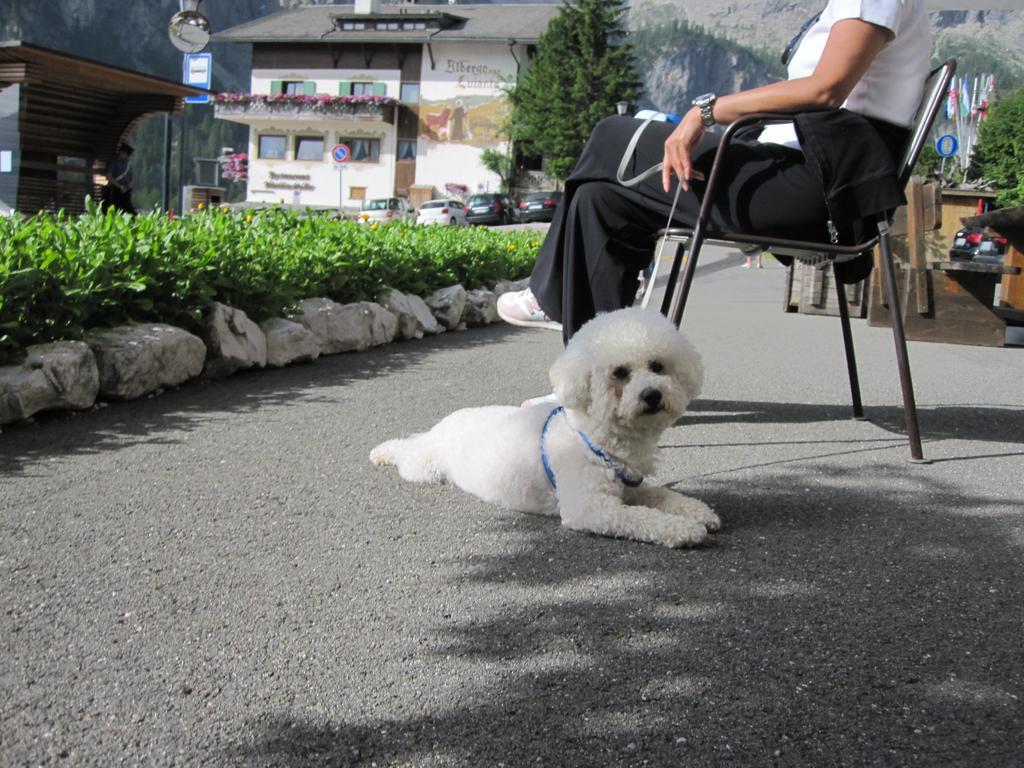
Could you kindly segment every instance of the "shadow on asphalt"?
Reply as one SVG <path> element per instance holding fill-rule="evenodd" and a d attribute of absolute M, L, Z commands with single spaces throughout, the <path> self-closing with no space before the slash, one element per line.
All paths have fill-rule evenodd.
<path fill-rule="evenodd" d="M 468 349 L 488 346 L 520 331 L 501 322 L 487 327 L 429 337 L 417 341 L 399 342 L 363 352 L 325 356 L 312 363 L 292 365 L 285 368 L 242 371 L 223 381 L 193 380 L 155 396 L 124 402 L 115 402 L 85 411 L 40 413 L 32 422 L 5 426 L 0 441 L 0 473 L 22 472 L 34 462 L 59 456 L 116 450 L 135 444 L 173 444 L 180 441 L 174 435 L 229 413 L 250 411 L 268 406 L 289 406 L 324 399 L 317 388 L 343 386 L 346 382 L 370 379 L 421 364 L 440 348 Z"/>
<path fill-rule="evenodd" d="M 919 428 L 924 443 L 950 439 L 1009 444 L 1024 444 L 1024 411 L 1018 406 L 955 404 L 918 406 Z M 730 423 L 759 424 L 802 424 L 851 419 L 851 406 L 831 404 L 815 404 L 699 399 L 693 402 L 681 423 L 692 425 L 704 425 Z M 893 434 L 906 436 L 903 407 L 867 405 L 864 413 L 869 422 Z M 862 444 L 863 440 L 851 438 L 851 443 Z M 1018 455 L 1012 453 L 992 455 Z"/>
<path fill-rule="evenodd" d="M 726 516 L 726 527 L 703 549 L 679 551 L 573 533 L 549 519 L 497 514 L 494 520 L 511 541 L 501 554 L 467 556 L 455 586 L 494 590 L 495 608 L 485 617 L 437 617 L 416 663 L 467 664 L 500 681 L 482 692 L 467 685 L 465 700 L 452 699 L 445 713 L 423 715 L 411 700 L 409 716 L 355 724 L 310 711 L 269 712 L 246 723 L 250 739 L 229 756 L 247 766 L 450 765 L 666 766 L 675 765 L 1010 765 L 1019 758 L 1022 684 L 1019 608 L 1023 583 L 1022 539 L 1006 501 L 967 493 L 956 483 L 903 474 L 899 468 L 876 467 L 878 485 L 852 486 L 845 467 L 817 466 L 812 475 L 765 476 L 753 492 L 724 479 L 701 495 Z M 910 482 L 913 493 L 893 490 Z"/>

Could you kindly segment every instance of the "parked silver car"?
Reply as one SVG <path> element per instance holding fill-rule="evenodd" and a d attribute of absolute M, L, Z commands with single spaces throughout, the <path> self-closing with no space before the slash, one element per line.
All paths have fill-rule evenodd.
<path fill-rule="evenodd" d="M 369 223 L 376 222 L 380 224 L 396 221 L 404 221 L 413 222 L 415 218 L 415 211 L 407 199 L 403 197 L 391 197 L 365 200 L 358 218 L 361 221 Z"/>

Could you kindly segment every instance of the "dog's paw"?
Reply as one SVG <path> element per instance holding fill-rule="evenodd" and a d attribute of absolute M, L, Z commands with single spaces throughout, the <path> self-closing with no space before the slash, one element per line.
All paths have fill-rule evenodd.
<path fill-rule="evenodd" d="M 667 503 L 667 510 L 674 514 L 684 516 L 703 525 L 709 531 L 718 531 L 721 527 L 721 520 L 709 505 L 697 499 L 672 492 Z"/>
<path fill-rule="evenodd" d="M 372 449 L 369 456 L 370 461 L 375 465 L 380 466 L 388 465 L 394 463 L 391 448 L 393 441 L 386 441 Z"/>
<path fill-rule="evenodd" d="M 692 547 L 700 544 L 707 538 L 708 530 L 703 524 L 684 518 L 675 518 L 668 521 L 658 534 L 656 543 L 672 548 Z"/>
<path fill-rule="evenodd" d="M 721 521 L 719 517 L 708 504 L 696 499 L 688 498 L 689 516 L 705 526 L 706 530 L 711 531 L 718 531 L 721 527 Z"/>

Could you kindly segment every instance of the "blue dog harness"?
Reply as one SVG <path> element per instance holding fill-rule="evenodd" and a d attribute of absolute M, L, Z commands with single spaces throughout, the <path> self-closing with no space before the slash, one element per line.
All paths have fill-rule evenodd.
<path fill-rule="evenodd" d="M 592 453 L 602 460 L 615 473 L 616 477 L 628 487 L 638 487 L 643 482 L 643 474 L 638 475 L 630 472 L 620 464 L 607 455 L 603 450 L 593 444 L 582 431 L 576 430 L 579 436 Z M 546 447 L 546 437 L 553 418 L 560 413 L 564 412 L 564 406 L 557 406 L 549 414 L 544 424 L 540 438 L 540 450 L 542 463 L 547 477 L 553 490 L 557 490 L 557 486 L 554 472 L 551 466 Z"/>

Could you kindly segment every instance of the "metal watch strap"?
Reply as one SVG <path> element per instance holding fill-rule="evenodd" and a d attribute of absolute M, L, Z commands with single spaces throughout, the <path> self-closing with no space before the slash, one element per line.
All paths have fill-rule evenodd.
<path fill-rule="evenodd" d="M 715 125 L 716 123 L 713 113 L 713 109 L 716 99 L 713 95 L 709 97 L 701 100 L 698 106 L 704 126 L 709 128 Z"/>

